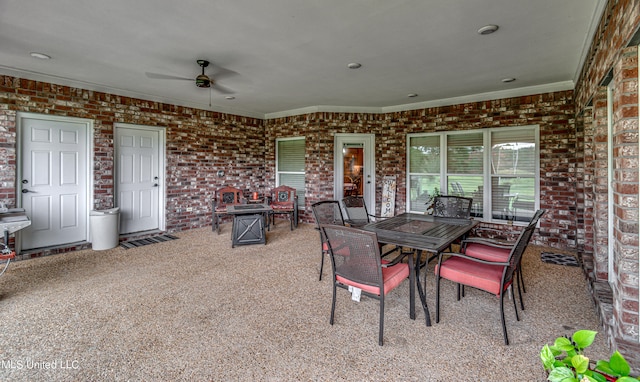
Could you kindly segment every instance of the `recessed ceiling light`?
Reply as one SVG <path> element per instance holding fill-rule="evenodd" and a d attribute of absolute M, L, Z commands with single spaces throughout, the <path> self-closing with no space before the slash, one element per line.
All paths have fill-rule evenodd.
<path fill-rule="evenodd" d="M 232 100 L 236 98 L 233 96 L 226 96 L 225 99 L 230 100 Z"/>
<path fill-rule="evenodd" d="M 352 63 L 349 63 L 347 66 L 348 68 L 353 69 L 357 69 L 361 67 L 362 65 L 359 63 L 355 63 L 356 62 Z"/>
<path fill-rule="evenodd" d="M 487 25 L 482 27 L 476 32 L 481 35 L 486 35 L 491 34 L 495 32 L 499 29 L 499 26 L 495 25 Z"/>
<path fill-rule="evenodd" d="M 419 95 L 415 93 L 411 93 L 407 95 L 407 97 L 412 98 L 416 97 Z"/>
<path fill-rule="evenodd" d="M 35 58 L 45 60 L 51 59 L 51 56 L 42 53 L 36 52 L 31 52 L 30 55 Z"/>
<path fill-rule="evenodd" d="M 505 78 L 501 80 L 504 83 L 508 83 L 513 82 L 517 79 L 513 78 Z"/>

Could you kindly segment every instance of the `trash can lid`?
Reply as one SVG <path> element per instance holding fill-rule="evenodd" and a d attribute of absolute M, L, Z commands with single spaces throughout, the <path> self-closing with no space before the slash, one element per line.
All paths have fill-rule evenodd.
<path fill-rule="evenodd" d="M 90 211 L 90 216 L 94 216 L 107 215 L 119 213 L 119 207 L 117 207 L 115 208 L 103 210 L 94 210 Z"/>

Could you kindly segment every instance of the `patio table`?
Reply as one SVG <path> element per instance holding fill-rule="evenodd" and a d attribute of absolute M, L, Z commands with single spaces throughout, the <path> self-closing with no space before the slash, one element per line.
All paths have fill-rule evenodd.
<path fill-rule="evenodd" d="M 415 264 L 413 268 L 415 272 L 415 280 L 425 315 L 426 325 L 431 327 L 431 322 L 426 299 L 426 294 L 421 285 L 419 277 L 422 251 L 432 254 L 427 258 L 426 263 L 437 256 L 441 252 L 448 248 L 453 242 L 464 236 L 480 222 L 474 220 L 434 217 L 429 215 L 410 213 L 405 213 L 388 219 L 370 223 L 364 226 L 364 230 L 375 232 L 380 243 L 410 248 L 414 250 Z"/>

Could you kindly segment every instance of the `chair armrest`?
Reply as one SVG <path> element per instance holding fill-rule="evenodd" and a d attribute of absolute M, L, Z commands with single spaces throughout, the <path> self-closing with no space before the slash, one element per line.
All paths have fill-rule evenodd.
<path fill-rule="evenodd" d="M 509 249 L 513 248 L 514 244 L 506 241 L 497 240 L 493 239 L 475 238 L 467 238 L 462 241 L 461 245 L 465 246 L 467 244 L 474 243 L 488 246 L 492 247 L 505 249 Z"/>
<path fill-rule="evenodd" d="M 384 217 L 371 214 L 368 214 L 369 218 L 370 217 L 376 218 L 377 221 L 378 219 L 383 220 L 388 219 L 388 217 Z"/>
<path fill-rule="evenodd" d="M 413 252 L 406 252 L 400 251 L 400 254 L 394 258 L 394 259 L 389 262 L 385 263 L 382 263 L 381 266 L 385 268 L 393 266 L 399 263 L 406 257 L 409 255 L 413 254 Z M 397 248 L 392 251 L 388 252 L 385 256 L 393 252 L 399 248 Z"/>
<path fill-rule="evenodd" d="M 460 253 L 452 252 L 441 252 L 438 257 L 438 264 L 441 264 L 443 255 L 444 256 L 459 257 L 480 263 L 492 265 L 508 266 L 511 264 L 508 262 L 503 262 L 489 261 L 477 258 Z"/>

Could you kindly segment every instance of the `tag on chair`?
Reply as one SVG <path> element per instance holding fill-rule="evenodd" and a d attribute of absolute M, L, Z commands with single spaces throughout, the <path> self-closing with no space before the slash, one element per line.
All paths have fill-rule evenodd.
<path fill-rule="evenodd" d="M 361 294 L 361 289 L 356 287 L 350 286 L 348 288 L 349 292 L 351 292 L 353 301 L 360 302 Z"/>

